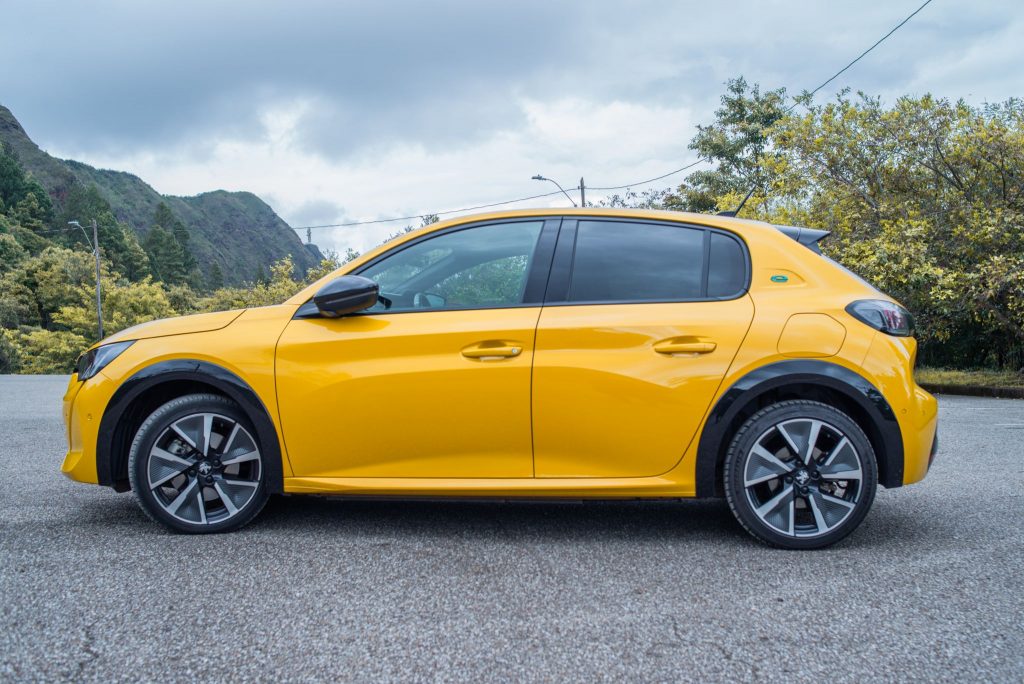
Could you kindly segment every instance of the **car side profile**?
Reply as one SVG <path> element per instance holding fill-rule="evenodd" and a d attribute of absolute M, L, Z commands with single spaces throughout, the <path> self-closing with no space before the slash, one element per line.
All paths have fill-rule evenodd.
<path fill-rule="evenodd" d="M 547 210 L 505 211 L 442 222 L 402 236 L 351 262 L 279 305 L 153 321 L 112 335 L 83 354 L 63 402 L 69 447 L 62 470 L 75 480 L 132 492 L 149 516 L 178 532 L 197 533 L 235 530 L 254 518 L 272 494 L 594 499 L 725 497 L 740 524 L 759 540 L 785 548 L 819 548 L 850 534 L 869 512 L 877 486 L 900 487 L 923 479 L 936 453 L 937 403 L 912 378 L 916 351 L 911 315 L 893 300 L 821 254 L 816 243 L 828 233 L 719 216 L 640 210 Z"/>

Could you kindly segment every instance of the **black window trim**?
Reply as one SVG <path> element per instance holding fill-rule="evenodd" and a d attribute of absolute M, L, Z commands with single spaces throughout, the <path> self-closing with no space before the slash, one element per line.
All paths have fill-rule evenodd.
<path fill-rule="evenodd" d="M 632 305 L 729 301 L 744 297 L 749 291 L 752 275 L 752 266 L 748 246 L 741 236 L 730 231 L 710 226 L 692 223 L 629 217 L 601 216 L 574 216 L 564 221 L 552 263 L 552 273 L 543 306 L 560 306 Z M 569 301 L 568 298 L 575 258 L 576 242 L 578 238 L 578 225 L 579 221 L 643 224 L 694 229 L 704 231 L 701 289 L 703 296 L 695 298 L 644 300 L 605 300 Z M 733 294 L 715 297 L 707 296 L 710 262 L 710 239 L 713 232 L 734 240 L 739 244 L 744 261 L 744 273 L 743 286 Z"/>

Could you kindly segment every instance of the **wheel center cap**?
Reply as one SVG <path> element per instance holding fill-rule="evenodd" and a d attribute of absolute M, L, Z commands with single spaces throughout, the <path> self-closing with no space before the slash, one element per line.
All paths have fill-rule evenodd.
<path fill-rule="evenodd" d="M 794 479 L 798 485 L 804 486 L 809 482 L 810 478 L 809 473 L 805 470 L 801 469 L 794 474 Z"/>
<path fill-rule="evenodd" d="M 212 465 L 208 462 L 204 461 L 198 465 L 198 471 L 200 475 L 206 476 L 210 474 L 213 469 Z"/>

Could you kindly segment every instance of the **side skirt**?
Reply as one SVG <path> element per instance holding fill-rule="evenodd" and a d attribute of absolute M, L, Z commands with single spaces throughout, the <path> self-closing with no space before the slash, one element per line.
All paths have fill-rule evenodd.
<path fill-rule="evenodd" d="M 694 488 L 664 477 L 634 478 L 518 478 L 510 479 L 394 478 L 344 478 L 292 477 L 284 479 L 284 493 L 289 494 L 324 494 L 366 496 L 452 497 L 497 498 L 586 498 L 603 499 L 626 498 L 688 498 L 696 496 Z"/>

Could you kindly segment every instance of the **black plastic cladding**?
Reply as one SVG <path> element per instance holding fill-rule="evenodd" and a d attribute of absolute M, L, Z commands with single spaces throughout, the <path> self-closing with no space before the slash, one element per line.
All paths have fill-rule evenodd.
<path fill-rule="evenodd" d="M 109 402 L 100 423 L 96 452 L 98 481 L 100 485 L 110 486 L 122 492 L 126 489 L 121 473 L 126 472 L 128 451 L 124 444 L 118 445 L 114 443 L 119 423 L 134 402 L 148 390 L 168 382 L 189 381 L 207 385 L 236 402 L 246 414 L 256 430 L 264 460 L 263 466 L 268 476 L 267 485 L 270 493 L 280 493 L 283 489 L 282 457 L 276 432 L 265 407 L 255 392 L 241 378 L 220 366 L 204 361 L 180 359 L 160 362 L 141 370 L 121 384 Z M 127 442 L 130 446 L 132 435 Z"/>
<path fill-rule="evenodd" d="M 876 448 L 879 470 L 879 483 L 888 488 L 902 486 L 904 463 L 902 436 L 895 414 L 879 390 L 863 377 L 845 368 L 828 362 L 804 359 L 777 362 L 755 370 L 734 383 L 721 397 L 709 416 L 700 438 L 696 468 L 696 492 L 698 497 L 718 497 L 717 466 L 723 442 L 730 437 L 727 430 L 731 422 L 742 410 L 767 392 L 795 385 L 814 386 L 838 392 L 858 406 L 871 420 L 871 426 L 862 426 Z"/>

